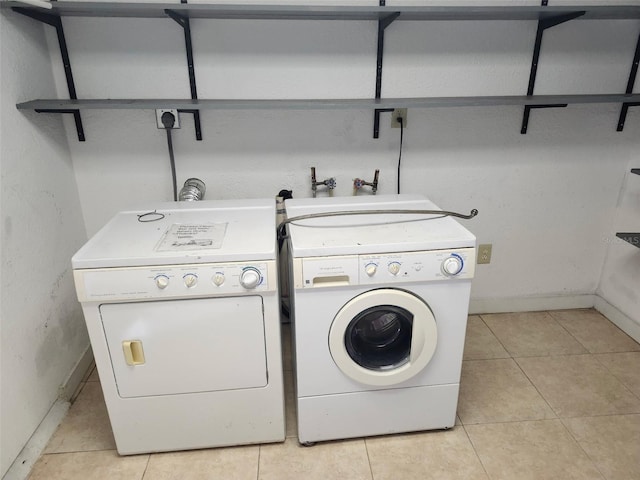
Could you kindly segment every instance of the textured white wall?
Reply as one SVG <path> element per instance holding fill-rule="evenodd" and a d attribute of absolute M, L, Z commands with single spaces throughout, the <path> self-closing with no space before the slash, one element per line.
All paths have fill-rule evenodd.
<path fill-rule="evenodd" d="M 10 12 L 0 14 L 1 84 L 0 130 L 2 243 L 0 324 L 1 330 L 1 422 L 0 469 L 2 476 L 58 397 L 59 389 L 88 345 L 87 331 L 75 296 L 71 273 L 70 256 L 86 239 L 69 152 L 61 120 L 56 116 L 19 112 L 15 107 L 16 103 L 30 98 L 55 95 L 51 65 L 42 26 Z"/>
<path fill-rule="evenodd" d="M 599 294 L 634 322 L 640 330 L 640 250 L 626 242 L 610 235 L 603 235 L 600 239 L 608 245 L 608 250 L 599 287 Z M 640 175 L 630 174 L 631 168 L 640 168 L 640 154 L 636 153 L 635 157 L 628 165 L 627 173 L 621 189 L 615 214 L 614 230 L 620 232 L 640 232 Z"/>
<path fill-rule="evenodd" d="M 626 167 L 640 146 L 640 111 L 631 108 L 624 133 L 615 132 L 619 106 L 591 105 L 532 112 L 528 135 L 519 135 L 522 107 L 410 110 L 403 152 L 403 192 L 422 192 L 446 209 L 480 209 L 480 216 L 467 224 L 481 243 L 494 243 L 493 263 L 479 268 L 472 295 L 477 299 L 593 294 L 596 289 L 607 248 L 601 237 L 613 233 L 612 216 Z M 310 196 L 309 168 L 316 165 L 319 177 L 337 176 L 337 195 L 350 195 L 353 177 L 371 178 L 376 167 L 381 170 L 380 193 L 394 193 L 400 130 L 389 128 L 389 114 L 383 114 L 380 139 L 372 139 L 372 113 L 363 111 L 206 111 L 201 112 L 204 141 L 195 142 L 191 115 L 181 115 L 182 129 L 175 132 L 174 141 L 179 184 L 194 175 L 207 182 L 209 199 L 274 196 L 281 188 L 291 188 L 298 197 Z M 198 90 L 200 98 L 283 98 L 372 97 L 374 89 L 376 23 L 370 22 L 192 20 L 192 29 Z M 382 96 L 432 96 L 525 94 L 536 27 L 536 22 L 396 22 L 387 29 Z M 95 98 L 185 98 L 189 93 L 182 31 L 169 19 L 64 19 L 80 97 Z M 88 233 L 93 234 L 111 215 L 140 201 L 171 199 L 169 164 L 164 132 L 155 128 L 153 111 L 93 111 L 84 113 L 87 143 L 78 143 L 69 118 L 66 125 Z M 640 26 L 637 21 L 574 21 L 546 31 L 535 93 L 608 93 L 624 91 Z"/>

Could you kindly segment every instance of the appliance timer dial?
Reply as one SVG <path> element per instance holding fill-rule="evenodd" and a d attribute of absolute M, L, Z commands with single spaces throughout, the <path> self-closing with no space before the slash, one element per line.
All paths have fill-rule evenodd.
<path fill-rule="evenodd" d="M 262 276 L 260 272 L 257 268 L 253 267 L 246 267 L 242 272 L 239 279 L 240 283 L 244 288 L 248 289 L 252 289 L 258 286 L 262 281 Z"/>
<path fill-rule="evenodd" d="M 154 278 L 156 286 L 161 290 L 166 288 L 169 284 L 169 277 L 165 275 L 161 274 L 159 275 L 158 275 Z"/>
<path fill-rule="evenodd" d="M 442 262 L 441 267 L 443 273 L 447 276 L 454 276 L 458 274 L 462 271 L 463 267 L 463 260 L 458 254 L 452 254 Z"/>

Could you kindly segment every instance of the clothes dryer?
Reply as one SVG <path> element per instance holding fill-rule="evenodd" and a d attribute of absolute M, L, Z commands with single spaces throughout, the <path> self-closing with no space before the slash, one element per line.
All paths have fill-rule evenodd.
<path fill-rule="evenodd" d="M 78 298 L 81 302 L 118 452 L 128 454 L 283 441 L 285 433 L 275 235 L 275 202 L 270 200 L 161 203 L 118 214 L 72 258 Z"/>
<path fill-rule="evenodd" d="M 304 444 L 318 441 L 453 427 L 455 420 L 471 283 L 475 264 L 475 236 L 451 217 L 416 213 L 388 214 L 388 210 L 439 210 L 437 206 L 423 197 L 413 195 L 286 200 L 287 218 L 341 211 L 356 211 L 355 215 L 300 219 L 289 224 L 292 297 L 292 323 L 299 440 Z"/>

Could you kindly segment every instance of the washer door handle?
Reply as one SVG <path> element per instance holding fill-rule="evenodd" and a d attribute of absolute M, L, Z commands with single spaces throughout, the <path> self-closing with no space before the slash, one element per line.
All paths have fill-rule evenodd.
<path fill-rule="evenodd" d="M 126 363 L 131 366 L 142 365 L 145 363 L 145 358 L 142 343 L 142 341 L 138 340 L 128 340 L 122 342 L 123 349 Z"/>

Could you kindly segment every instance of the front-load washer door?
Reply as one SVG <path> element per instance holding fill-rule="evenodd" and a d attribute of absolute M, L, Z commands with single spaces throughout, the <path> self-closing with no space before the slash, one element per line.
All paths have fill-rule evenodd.
<path fill-rule="evenodd" d="M 231 297 L 110 304 L 100 305 L 100 313 L 111 359 L 112 367 L 119 394 L 123 398 L 229 390 L 263 387 L 267 385 L 267 370 L 262 298 L 258 296 Z"/>
<path fill-rule="evenodd" d="M 395 385 L 410 379 L 425 368 L 434 354 L 437 342 L 437 325 L 432 311 L 422 299 L 404 290 L 383 288 L 369 291 L 355 297 L 342 307 L 333 320 L 329 335 L 329 346 L 334 362 L 341 371 L 350 378 L 366 385 L 379 386 Z"/>

